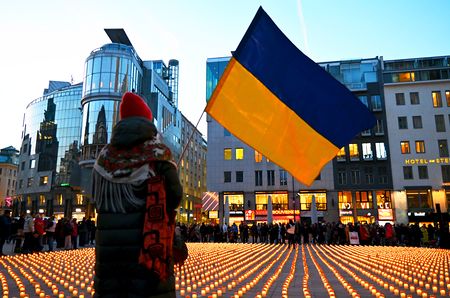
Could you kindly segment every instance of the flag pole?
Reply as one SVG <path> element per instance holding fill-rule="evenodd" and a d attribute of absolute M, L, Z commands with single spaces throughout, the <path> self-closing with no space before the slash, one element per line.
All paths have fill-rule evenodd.
<path fill-rule="evenodd" d="M 196 130 L 198 126 L 201 119 L 202 119 L 204 112 L 205 114 L 206 107 L 206 105 L 202 112 L 192 132 L 189 137 L 187 142 L 185 146 L 184 146 L 178 161 L 177 164 L 177 168 L 178 168 L 182 160 L 192 138 L 195 132 L 195 128 Z"/>

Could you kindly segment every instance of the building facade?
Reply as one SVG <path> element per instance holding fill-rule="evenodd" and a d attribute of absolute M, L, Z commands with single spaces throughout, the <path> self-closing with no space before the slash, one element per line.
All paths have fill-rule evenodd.
<path fill-rule="evenodd" d="M 337 206 L 337 194 L 334 190 L 332 163 L 327 164 L 310 187 L 305 186 L 297 181 L 287 172 L 256 151 L 239 140 L 208 115 L 207 119 L 208 139 L 207 166 L 207 187 L 209 191 L 218 193 L 219 199 L 219 207 L 218 214 L 221 221 L 224 217 L 224 205 L 229 206 L 229 224 L 245 220 L 257 222 L 267 221 L 269 202 L 271 202 L 273 219 L 277 221 L 287 222 L 291 219 L 299 219 L 300 213 L 304 221 L 313 221 L 312 217 L 317 215 L 318 219 L 330 220 L 338 215 L 336 211 L 332 206 Z M 230 58 L 226 57 L 223 58 L 211 58 L 207 60 L 206 71 L 206 98 L 209 99 L 223 72 Z M 312 206 L 315 200 L 316 211 Z"/>
<path fill-rule="evenodd" d="M 395 216 L 391 197 L 392 184 L 389 147 L 381 67 L 381 60 L 377 58 L 318 63 L 325 70 L 349 89 L 376 117 L 376 125 L 371 129 L 362 132 L 353 139 L 349 144 L 342 148 L 332 162 L 333 168 L 334 185 L 338 195 L 337 205 L 339 216 L 339 220 L 343 223 L 365 222 L 370 223 L 388 221 L 393 221 Z"/>
<path fill-rule="evenodd" d="M 183 189 L 184 194 L 178 212 L 178 220 L 181 222 L 194 222 L 202 220 L 202 197 L 206 190 L 206 165 L 207 143 L 200 132 L 186 117 L 182 116 L 181 133 L 181 142 L 183 150 L 183 154 L 179 163 L 179 176 Z"/>
<path fill-rule="evenodd" d="M 181 152 L 181 129 L 182 117 L 177 105 L 178 101 L 178 69 L 179 65 L 177 60 L 170 60 L 167 67 L 162 60 L 144 61 L 139 57 L 123 29 L 105 29 L 112 42 L 92 51 L 85 63 L 85 71 L 83 93 L 81 101 L 83 117 L 82 125 L 81 146 L 82 185 L 85 195 L 90 199 L 88 205 L 88 213 L 93 215 L 94 209 L 91 198 L 91 173 L 93 165 L 100 151 L 110 140 L 113 128 L 119 120 L 119 107 L 122 96 L 125 92 L 134 92 L 142 97 L 152 110 L 155 125 L 162 135 L 164 141 L 172 151 L 174 157 L 178 162 Z"/>
<path fill-rule="evenodd" d="M 13 206 L 13 199 L 15 196 L 15 192 L 17 176 L 18 166 L 18 150 L 11 146 L 9 146 L 0 150 L 0 209 L 11 209 Z"/>
<path fill-rule="evenodd" d="M 450 56 L 418 58 L 384 61 L 384 67 L 383 74 L 389 137 L 391 148 L 391 156 L 393 187 L 393 192 L 398 222 L 433 222 L 431 214 L 440 211 L 447 212 L 450 201 L 450 164 L 449 153 L 450 131 Z"/>
<path fill-rule="evenodd" d="M 73 85 L 67 82 L 50 81 L 48 88 L 44 90 L 43 96 L 32 101 L 26 108 L 23 124 L 22 141 L 18 163 L 18 173 L 16 187 L 15 214 L 26 212 L 31 213 L 44 213 L 48 215 L 54 214 L 58 216 L 75 216 L 80 217 L 84 215 L 82 208 L 85 204 L 84 198 L 80 185 L 80 168 L 78 164 L 80 159 L 81 111 L 81 93 L 83 87 L 81 83 Z"/>

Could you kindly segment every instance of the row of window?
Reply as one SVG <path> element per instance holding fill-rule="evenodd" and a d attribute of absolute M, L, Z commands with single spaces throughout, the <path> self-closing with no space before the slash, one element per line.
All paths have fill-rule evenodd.
<path fill-rule="evenodd" d="M 374 156 L 378 160 L 387 160 L 387 154 L 386 147 L 384 142 L 378 142 L 373 144 L 371 143 L 366 143 L 358 144 L 354 143 L 348 145 L 348 150 L 347 147 L 342 147 L 335 158 L 339 162 L 344 162 L 348 160 L 353 161 L 361 161 L 359 160 L 369 161 L 374 160 Z"/>
<path fill-rule="evenodd" d="M 431 95 L 433 107 L 438 108 L 443 106 L 443 102 L 441 94 L 441 91 L 432 91 Z M 411 105 L 416 105 L 420 104 L 419 92 L 409 92 L 410 100 Z M 405 94 L 403 93 L 396 93 L 395 95 L 396 101 L 396 105 L 405 105 Z M 450 106 L 450 90 L 446 90 L 445 93 L 446 103 L 449 108 Z"/>
<path fill-rule="evenodd" d="M 441 165 L 441 168 L 442 180 L 445 184 L 450 182 L 450 166 L 448 165 Z M 429 179 L 428 171 L 428 167 L 425 165 L 421 166 L 417 166 L 417 174 L 419 179 Z M 403 176 L 405 180 L 410 180 L 414 179 L 414 174 L 413 167 L 411 166 L 403 166 Z"/>
<path fill-rule="evenodd" d="M 266 186 L 274 186 L 276 181 L 275 174 L 275 170 L 266 170 Z M 277 185 L 283 186 L 287 185 L 287 171 L 280 169 L 278 178 L 279 184 Z M 255 170 L 255 186 L 263 186 L 263 170 Z M 244 182 L 244 171 L 235 171 L 235 182 L 240 183 Z M 232 171 L 224 171 L 224 183 L 232 183 Z M 315 180 L 320 180 L 320 175 Z"/>
<path fill-rule="evenodd" d="M 47 176 L 41 176 L 39 179 L 39 186 L 43 186 L 47 185 L 49 181 L 49 177 Z M 31 177 L 27 179 L 27 187 L 32 187 L 34 182 L 34 178 L 32 177 Z M 19 183 L 19 189 L 23 188 L 23 181 L 24 180 L 20 179 L 18 185 Z"/>
<path fill-rule="evenodd" d="M 352 184 L 350 185 L 369 184 L 376 184 L 374 183 L 383 184 L 388 184 L 388 176 L 386 167 L 378 167 L 377 180 L 375 182 L 374 167 L 365 167 L 362 176 L 361 174 L 361 170 L 356 168 L 350 170 L 349 172 L 341 168 L 337 170 L 337 185 L 345 185 Z"/>
<path fill-rule="evenodd" d="M 15 182 L 17 181 L 9 179 L 6 181 L 8 181 L 7 184 L 8 187 L 13 187 L 14 189 L 15 185 Z M 0 184 L 1 182 L 1 177 L 0 179 Z"/>
<path fill-rule="evenodd" d="M 362 143 L 360 149 L 360 144 L 356 144 L 356 143 L 348 145 L 348 151 L 345 146 L 341 148 L 337 155 L 337 161 L 342 162 L 348 159 L 351 161 L 358 161 L 363 160 L 367 161 L 374 160 L 374 156 L 378 160 L 387 160 L 387 152 L 386 147 L 384 142 L 378 142 L 373 144 L 371 143 Z M 235 148 L 235 160 L 244 160 L 244 148 Z M 230 148 L 224 148 L 224 160 L 232 160 L 233 150 Z M 258 163 L 262 162 L 263 156 L 260 152 L 254 150 L 254 160 Z M 268 163 L 271 160 L 266 159 Z M 242 182 L 241 180 L 236 182 Z"/>
<path fill-rule="evenodd" d="M 12 169 L 5 169 L 5 171 L 3 171 L 3 168 L 0 168 L 0 175 L 11 176 L 15 176 L 17 175 L 17 171 Z"/>
<path fill-rule="evenodd" d="M 439 156 L 440 157 L 449 157 L 449 154 L 448 143 L 446 139 L 441 139 L 443 140 L 438 140 Z M 421 154 L 425 153 L 426 151 L 425 146 L 425 142 L 422 140 L 416 140 L 415 143 L 415 152 Z M 410 154 L 411 152 L 410 141 L 400 141 L 401 154 Z"/>
<path fill-rule="evenodd" d="M 435 122 L 436 132 L 446 132 L 445 117 L 443 114 L 437 114 L 439 115 L 435 115 Z M 412 116 L 412 124 L 414 129 L 421 129 L 423 128 L 422 121 L 422 117 L 420 116 Z M 399 117 L 398 118 L 398 128 L 401 129 L 408 129 L 408 121 L 406 116 L 401 116 Z M 450 122 L 450 113 L 448 116 L 449 124 Z"/>

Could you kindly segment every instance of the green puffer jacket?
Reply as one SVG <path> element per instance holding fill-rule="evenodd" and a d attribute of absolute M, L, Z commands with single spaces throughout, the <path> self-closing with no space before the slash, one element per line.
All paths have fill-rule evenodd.
<path fill-rule="evenodd" d="M 142 206 L 138 206 L 124 202 L 122 206 L 127 212 L 111 212 L 108 208 L 108 204 L 97 205 L 96 259 L 94 283 L 95 297 L 116 298 L 133 297 L 175 297 L 175 280 L 173 276 L 164 282 L 160 282 L 157 277 L 144 267 L 138 264 L 138 260 L 142 243 L 142 229 L 144 220 L 147 183 L 146 181 L 138 186 L 133 187 L 135 197 L 142 201 Z M 120 121 L 114 129 L 111 142 L 112 145 L 124 148 L 130 148 L 156 135 L 156 127 L 144 118 L 132 117 Z M 168 211 L 173 211 L 178 207 L 182 196 L 182 189 L 175 166 L 169 162 L 161 161 L 155 164 L 155 171 L 165 177 L 166 186 L 167 206 Z M 97 183 L 99 179 L 104 179 L 94 168 L 93 175 L 93 184 Z M 134 134 L 129 131 L 138 132 Z M 95 199 L 95 188 L 93 189 Z"/>

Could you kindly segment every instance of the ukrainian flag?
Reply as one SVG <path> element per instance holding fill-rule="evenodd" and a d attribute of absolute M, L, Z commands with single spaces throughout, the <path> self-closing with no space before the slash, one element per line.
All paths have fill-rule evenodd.
<path fill-rule="evenodd" d="M 256 15 L 227 66 L 206 107 L 208 114 L 239 139 L 264 155 L 306 185 L 311 185 L 324 165 L 330 161 L 342 147 L 349 143 L 358 133 L 375 126 L 375 117 L 348 89 L 300 51 L 283 33 L 260 6 Z"/>

